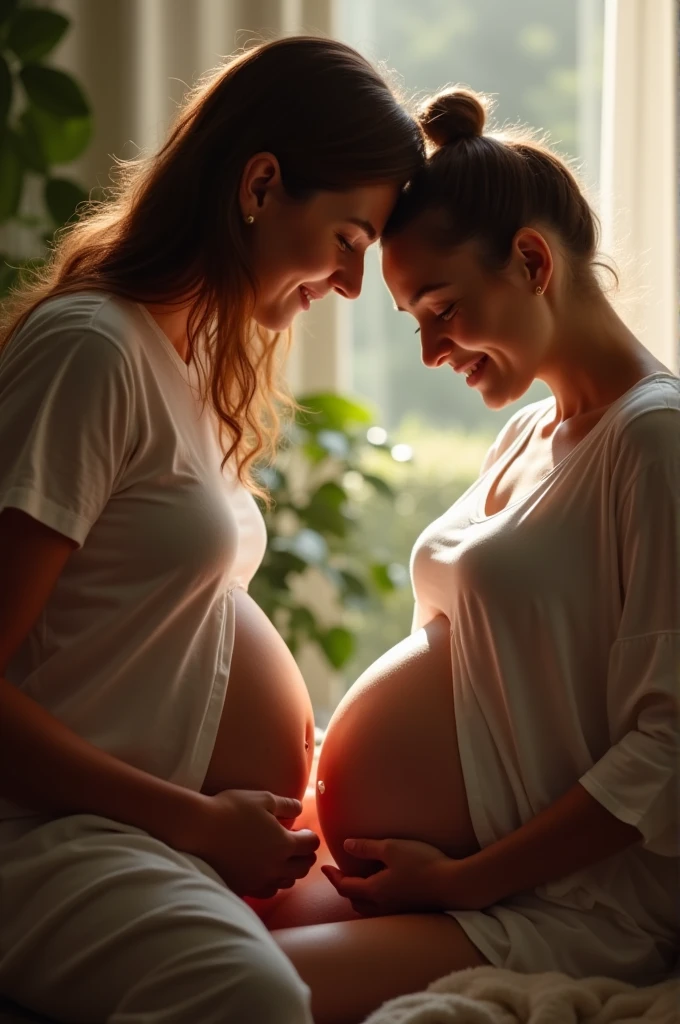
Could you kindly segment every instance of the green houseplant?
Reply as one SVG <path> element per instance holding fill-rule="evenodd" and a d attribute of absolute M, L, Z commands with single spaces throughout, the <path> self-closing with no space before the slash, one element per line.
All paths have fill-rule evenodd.
<path fill-rule="evenodd" d="M 0 252 L 0 297 L 8 292 L 21 270 L 39 264 L 45 247 L 55 232 L 73 217 L 77 207 L 88 196 L 82 187 L 70 177 L 54 171 L 80 157 L 88 144 L 92 131 L 92 118 L 89 105 L 80 86 L 69 74 L 45 64 L 45 59 L 62 39 L 70 24 L 69 19 L 54 11 L 13 0 L 0 0 L 0 226 L 14 225 L 28 232 L 32 240 L 30 258 L 21 258 L 11 252 Z M 36 191 L 41 201 L 35 202 Z"/>
<path fill-rule="evenodd" d="M 367 467 L 367 453 L 378 453 L 383 460 L 392 460 L 391 447 L 385 435 L 372 443 L 368 440 L 373 417 L 369 408 L 353 399 L 334 393 L 321 393 L 300 398 L 301 409 L 286 434 L 273 466 L 261 468 L 258 475 L 271 493 L 273 508 L 264 510 L 269 540 L 264 560 L 250 587 L 250 593 L 275 623 L 295 655 L 303 641 L 317 646 L 333 668 L 341 668 L 354 654 L 355 636 L 347 624 L 347 611 L 379 607 L 387 595 L 401 586 L 405 580 L 394 574 L 391 563 L 373 559 L 362 543 L 362 506 L 355 496 L 360 489 L 369 488 L 391 505 L 395 493 L 382 475 Z M 294 584 L 316 572 L 330 585 L 339 621 L 329 628 L 318 614 L 312 588 Z"/>

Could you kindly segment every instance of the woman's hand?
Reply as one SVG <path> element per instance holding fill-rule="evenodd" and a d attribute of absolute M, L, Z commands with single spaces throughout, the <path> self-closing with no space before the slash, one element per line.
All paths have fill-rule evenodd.
<path fill-rule="evenodd" d="M 320 843 L 319 837 L 311 830 L 292 831 L 287 828 L 302 811 L 300 800 L 278 796 L 268 792 L 245 790 L 226 790 L 211 796 L 199 794 L 190 822 L 184 822 L 184 836 L 176 848 L 200 857 L 208 863 L 237 895 L 263 899 L 273 896 L 280 888 L 291 888 L 296 880 L 306 876 L 316 860 L 315 852 Z"/>
<path fill-rule="evenodd" d="M 412 912 L 477 909 L 487 904 L 476 895 L 468 859 L 455 860 L 446 856 L 438 848 L 419 841 L 392 839 L 345 840 L 344 849 L 355 858 L 380 862 L 383 866 L 367 877 L 357 877 L 346 875 L 334 866 L 324 865 L 321 869 L 340 895 L 350 900 L 354 910 L 364 916 L 372 916 Z"/>

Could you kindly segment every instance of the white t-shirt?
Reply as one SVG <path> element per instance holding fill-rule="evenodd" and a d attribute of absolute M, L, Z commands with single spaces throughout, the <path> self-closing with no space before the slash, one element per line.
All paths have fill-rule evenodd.
<path fill-rule="evenodd" d="M 266 541 L 263 519 L 251 495 L 238 482 L 229 462 L 222 473 L 216 416 L 209 406 L 202 410 L 195 368 L 187 365 L 144 307 L 101 292 L 83 292 L 50 300 L 37 309 L 0 354 L 0 508 L 16 507 L 78 543 L 39 617 L 5 672 L 7 678 L 82 737 L 136 767 L 194 790 L 201 788 L 210 757 L 226 692 L 234 633 L 234 587 L 246 587 L 261 562 Z M 30 810 L 0 800 L 0 819 L 31 814 Z"/>
<path fill-rule="evenodd" d="M 512 418 L 489 453 L 481 476 L 453 506 L 423 532 L 413 550 L 411 568 L 416 601 L 414 629 L 443 612 L 450 619 L 454 698 L 460 755 L 474 830 L 482 848 L 521 827 L 578 782 L 616 817 L 640 829 L 644 841 L 623 852 L 615 872 L 610 863 L 598 881 L 598 867 L 538 889 L 542 893 L 586 908 L 599 900 L 625 910 L 650 929 L 679 919 L 669 891 L 677 886 L 680 845 L 678 703 L 680 692 L 680 379 L 657 372 L 644 379 L 614 403 L 588 435 L 528 493 L 494 515 L 485 515 L 486 496 L 500 469 L 520 451 L 538 422 L 554 414 L 554 398 L 527 406 Z"/>

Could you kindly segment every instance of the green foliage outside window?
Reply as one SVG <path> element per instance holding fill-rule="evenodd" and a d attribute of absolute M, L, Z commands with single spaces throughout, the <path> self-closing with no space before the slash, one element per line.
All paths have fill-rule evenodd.
<path fill-rule="evenodd" d="M 0 225 L 27 228 L 35 240 L 36 255 L 27 259 L 10 252 L 0 252 L 0 296 L 8 292 L 21 270 L 40 264 L 44 250 L 56 231 L 76 215 L 76 207 L 88 196 L 80 185 L 60 169 L 79 157 L 88 145 L 92 131 L 92 116 L 88 102 L 79 84 L 67 73 L 49 66 L 45 60 L 64 36 L 70 23 L 68 18 L 52 10 L 23 4 L 16 0 L 0 0 Z M 31 178 L 40 182 L 41 210 L 28 212 L 24 201 Z"/>
<path fill-rule="evenodd" d="M 369 491 L 387 509 L 397 500 L 396 487 L 385 478 L 395 464 L 387 437 L 372 445 L 366 438 L 374 419 L 370 408 L 338 393 L 306 395 L 299 400 L 302 408 L 286 435 L 273 466 L 261 468 L 259 474 L 275 502 L 270 510 L 263 509 L 269 537 L 264 561 L 248 590 L 277 626 L 295 655 L 304 642 L 317 646 L 333 668 L 340 669 L 354 656 L 356 646 L 352 615 L 363 619 L 368 614 L 382 611 L 385 597 L 397 591 L 408 580 L 402 567 L 394 564 L 385 549 L 379 557 L 364 542 L 362 502 L 356 498 L 357 491 Z M 330 586 L 339 622 L 330 626 L 318 615 L 310 576 L 316 571 Z"/>

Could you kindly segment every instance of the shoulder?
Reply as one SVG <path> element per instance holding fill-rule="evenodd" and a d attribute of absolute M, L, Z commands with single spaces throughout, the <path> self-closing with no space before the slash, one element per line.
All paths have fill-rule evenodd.
<path fill-rule="evenodd" d="M 31 313 L 0 353 L 0 393 L 6 403 L 28 406 L 48 394 L 54 399 L 60 394 L 63 401 L 73 401 L 80 405 L 88 396 L 119 395 L 129 401 L 136 390 L 134 362 L 123 332 L 110 330 L 110 324 L 102 323 L 101 313 L 108 301 L 108 296 L 92 293 L 76 293 L 47 300 Z"/>
<path fill-rule="evenodd" d="M 135 326 L 134 304 L 125 302 L 105 292 L 82 291 L 47 299 L 33 310 L 0 353 L 0 377 L 12 376 L 12 371 L 30 368 L 32 372 L 39 374 L 42 368 L 46 374 L 56 371 L 59 366 L 78 366 L 85 373 L 108 372 L 115 370 L 130 376 L 135 362 L 135 351 L 139 344 L 139 329 Z"/>
<path fill-rule="evenodd" d="M 669 374 L 660 374 L 642 381 L 622 398 L 610 423 L 610 433 L 616 462 L 624 462 L 627 472 L 633 472 L 647 464 L 669 461 L 673 462 L 680 459 L 680 379 Z"/>

